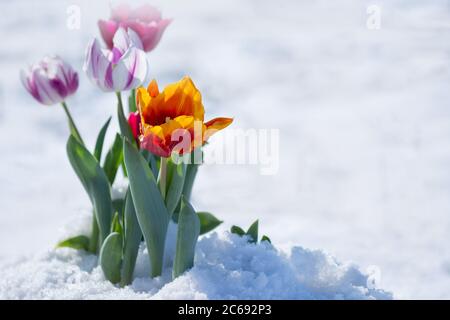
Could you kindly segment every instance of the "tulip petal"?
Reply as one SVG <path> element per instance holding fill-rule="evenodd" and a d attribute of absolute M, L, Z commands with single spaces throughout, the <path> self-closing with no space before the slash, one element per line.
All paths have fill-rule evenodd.
<path fill-rule="evenodd" d="M 113 48 L 113 38 L 118 28 L 119 27 L 117 22 L 116 21 L 112 21 L 98 20 L 98 25 L 101 35 L 105 42 L 108 48 L 111 49 Z"/>
<path fill-rule="evenodd" d="M 130 40 L 126 31 L 123 27 L 119 27 L 115 34 L 113 38 L 113 48 L 115 48 L 119 50 L 122 54 L 126 52 L 130 45 Z"/>
<path fill-rule="evenodd" d="M 204 117 L 204 107 L 203 107 L 201 94 L 189 77 L 184 77 L 181 81 L 167 86 L 163 91 L 165 106 L 165 113 L 172 118 L 175 118 L 180 115 L 192 115 L 196 119 L 203 121 Z"/>
<path fill-rule="evenodd" d="M 215 118 L 205 123 L 205 125 L 207 129 L 204 134 L 204 141 L 205 141 L 214 134 L 230 125 L 233 121 L 233 120 L 234 119 L 230 118 L 218 117 L 220 118 Z"/>
<path fill-rule="evenodd" d="M 152 6 L 148 4 L 143 4 L 130 12 L 129 19 L 138 20 L 145 22 L 157 21 L 161 20 L 161 14 L 159 10 Z"/>
<path fill-rule="evenodd" d="M 131 9 L 129 5 L 125 3 L 123 3 L 116 6 L 116 7 L 111 10 L 111 19 L 118 21 L 123 21 L 128 19 L 131 13 Z"/>
<path fill-rule="evenodd" d="M 43 101 L 40 95 L 33 78 L 34 78 L 33 74 L 30 69 L 26 70 L 21 70 L 20 75 L 21 81 L 24 86 L 26 89 L 38 102 L 43 103 Z"/>
<path fill-rule="evenodd" d="M 153 98 L 159 95 L 159 89 L 157 83 L 155 79 L 153 79 L 148 86 L 147 90 L 151 97 L 153 97 Z"/>
<path fill-rule="evenodd" d="M 33 76 L 36 87 L 40 94 L 40 96 L 42 100 L 41 102 L 46 105 L 51 105 L 60 102 L 62 102 L 62 100 L 58 93 L 54 92 L 48 82 L 48 80 L 45 76 L 41 70 L 36 70 L 33 72 Z"/>
<path fill-rule="evenodd" d="M 163 140 L 159 136 L 155 134 L 150 131 L 145 131 L 143 135 L 141 135 L 140 140 L 140 147 L 147 150 L 156 155 L 162 157 L 168 157 L 171 155 L 171 151 L 169 146 L 165 145 Z"/>
<path fill-rule="evenodd" d="M 127 32 L 124 27 L 119 27 L 119 28 L 116 32 L 113 39 L 113 48 L 117 50 L 122 54 L 124 54 L 128 48 L 132 46 L 142 50 L 142 44 L 141 40 L 139 36 L 136 32 L 129 28 Z"/>
<path fill-rule="evenodd" d="M 143 82 L 147 76 L 148 70 L 148 66 L 145 54 L 143 51 L 133 47 L 131 47 L 122 57 L 116 66 L 115 65 L 112 71 L 112 80 L 114 88 L 118 91 L 128 90 L 135 87 L 139 86 Z"/>
<path fill-rule="evenodd" d="M 111 64 L 104 52 L 101 48 L 99 43 L 97 39 L 94 39 L 89 45 L 87 49 L 86 54 L 85 62 L 83 68 L 89 78 L 98 86 L 104 91 L 113 91 L 114 89 L 110 82 L 107 81 L 106 76 L 108 70 L 111 66 Z"/>

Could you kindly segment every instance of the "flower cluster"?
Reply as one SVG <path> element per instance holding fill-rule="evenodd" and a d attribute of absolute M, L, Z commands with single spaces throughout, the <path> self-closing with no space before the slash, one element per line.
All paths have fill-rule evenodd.
<path fill-rule="evenodd" d="M 209 213 L 195 211 L 189 200 L 199 164 L 191 161 L 193 151 L 201 151 L 204 144 L 214 133 L 230 125 L 234 121 L 230 118 L 216 118 L 205 122 L 205 111 L 200 92 L 189 77 L 168 85 L 161 92 L 155 79 L 145 86 L 149 73 L 149 64 L 146 53 L 154 49 L 171 20 L 161 18 L 159 11 L 148 5 L 133 10 L 125 4 L 113 9 L 110 20 L 99 20 L 98 25 L 107 48 L 103 48 L 98 39 L 93 39 L 87 46 L 83 69 L 92 83 L 104 92 L 115 92 L 118 98 L 117 113 L 120 130 L 106 155 L 102 156 L 105 137 L 111 118 L 100 129 L 93 151 L 88 150 L 66 104 L 66 99 L 77 91 L 79 80 L 77 72 L 59 57 L 51 56 L 21 72 L 21 79 L 26 90 L 39 102 L 46 105 L 61 104 L 67 116 L 71 133 L 67 143 L 67 152 L 70 163 L 91 200 L 93 208 L 92 232 L 90 236 L 80 235 L 61 242 L 58 246 L 86 250 L 99 255 L 99 262 L 106 278 L 112 282 L 127 285 L 132 282 L 134 269 L 140 243 L 144 239 L 148 249 L 153 277 L 161 275 L 167 229 L 171 220 L 178 224 L 177 247 L 173 265 L 173 277 L 177 277 L 193 265 L 196 242 L 199 236 L 215 228 L 222 222 Z M 128 183 L 128 190 L 122 198 L 112 199 L 111 189 L 121 166 Z M 122 98 L 123 91 L 129 91 L 129 117 L 125 116 Z"/>

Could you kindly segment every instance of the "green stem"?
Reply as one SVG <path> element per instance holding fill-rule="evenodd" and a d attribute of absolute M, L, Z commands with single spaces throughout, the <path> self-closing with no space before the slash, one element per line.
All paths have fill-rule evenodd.
<path fill-rule="evenodd" d="M 65 112 L 68 119 L 70 129 L 71 133 L 78 141 L 84 145 L 84 143 L 78 130 L 72 117 L 65 101 L 64 100 L 61 104 Z"/>
<path fill-rule="evenodd" d="M 136 89 L 132 89 L 130 93 L 129 100 L 128 99 L 129 105 L 129 111 L 130 113 L 135 112 L 137 111 L 136 102 Z"/>
<path fill-rule="evenodd" d="M 163 198 L 164 199 L 166 198 L 167 180 L 167 158 L 163 157 L 161 157 L 160 164 L 159 183 L 160 191 Z"/>
<path fill-rule="evenodd" d="M 118 119 L 121 135 L 125 137 L 134 145 L 136 145 L 136 143 L 132 132 L 126 117 L 125 116 L 123 108 L 122 98 L 121 96 L 121 92 L 116 92 L 116 94 L 118 102 L 118 107 L 117 111 Z"/>
<path fill-rule="evenodd" d="M 96 218 L 95 212 L 93 212 L 93 216 L 92 227 L 91 235 L 89 243 L 89 251 L 94 254 L 96 254 L 99 252 L 98 247 L 99 233 L 99 229 L 98 224 Z"/>
<path fill-rule="evenodd" d="M 117 110 L 125 117 L 123 108 L 123 104 L 120 90 L 119 92 L 116 92 L 116 94 L 118 101 L 118 108 L 121 110 Z"/>

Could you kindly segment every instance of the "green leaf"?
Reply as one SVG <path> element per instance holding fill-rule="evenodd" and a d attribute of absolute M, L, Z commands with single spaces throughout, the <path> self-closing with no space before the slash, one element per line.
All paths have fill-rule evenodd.
<path fill-rule="evenodd" d="M 236 234 L 240 236 L 244 236 L 245 235 L 245 231 L 241 228 L 237 226 L 233 225 L 231 228 L 231 233 Z"/>
<path fill-rule="evenodd" d="M 83 139 L 82 138 L 76 126 L 69 110 L 65 101 L 64 100 L 61 104 L 66 114 L 68 120 L 70 132 L 80 143 L 84 145 Z"/>
<path fill-rule="evenodd" d="M 149 253 L 151 265 L 151 277 L 161 276 L 164 253 L 164 246 L 169 220 L 169 216 L 163 199 L 156 183 L 156 181 L 145 159 L 133 145 L 126 139 L 124 141 L 124 156 L 129 178 L 129 182 L 132 196 L 137 218 L 146 242 Z"/>
<path fill-rule="evenodd" d="M 83 250 L 88 251 L 89 247 L 89 239 L 87 236 L 81 235 L 80 236 L 76 236 L 71 238 L 69 238 L 58 243 L 56 247 L 60 248 L 64 247 L 71 248 L 78 250 Z"/>
<path fill-rule="evenodd" d="M 167 188 L 166 197 L 165 201 L 169 215 L 172 215 L 178 204 L 180 200 L 183 190 L 186 171 L 186 166 L 184 163 L 176 164 L 172 161 L 170 159 L 167 163 Z"/>
<path fill-rule="evenodd" d="M 122 254 L 123 242 L 122 235 L 116 232 L 113 232 L 106 238 L 101 248 L 100 254 L 99 258 L 101 267 L 106 278 L 114 284 L 120 282 L 120 273 L 122 258 Z"/>
<path fill-rule="evenodd" d="M 114 215 L 112 222 L 111 229 L 112 234 L 114 232 L 121 234 L 123 234 L 123 228 L 122 226 L 120 217 L 118 212 L 117 211 Z"/>
<path fill-rule="evenodd" d="M 141 153 L 148 163 L 152 172 L 154 177 L 157 177 L 159 172 L 159 164 L 158 166 L 159 157 L 156 156 L 147 150 L 145 149 L 140 150 Z"/>
<path fill-rule="evenodd" d="M 189 201 L 190 201 L 192 191 L 195 180 L 198 170 L 199 165 L 197 164 L 192 164 L 192 163 L 186 165 L 186 171 L 183 188 L 182 193 L 183 196 Z M 181 201 L 179 201 L 177 206 L 174 210 L 174 213 L 172 214 L 172 218 L 177 224 L 178 220 L 178 216 L 180 211 L 181 205 Z"/>
<path fill-rule="evenodd" d="M 129 285 L 132 281 L 134 271 L 142 236 L 142 232 L 137 219 L 132 197 L 130 190 L 129 188 L 125 200 L 125 241 L 123 253 L 122 273 L 121 280 L 121 286 Z"/>
<path fill-rule="evenodd" d="M 132 89 L 129 96 L 128 100 L 129 110 L 130 113 L 133 112 L 137 111 L 136 102 L 136 89 Z"/>
<path fill-rule="evenodd" d="M 120 135 L 116 134 L 113 144 L 107 154 L 105 160 L 103 167 L 106 174 L 108 178 L 109 183 L 112 185 L 114 181 L 119 167 L 121 163 L 123 158 L 122 147 L 122 140 Z"/>
<path fill-rule="evenodd" d="M 121 221 L 123 220 L 124 202 L 124 200 L 119 198 L 118 199 L 114 199 L 112 202 L 113 208 L 113 212 L 117 212 L 119 215 Z"/>
<path fill-rule="evenodd" d="M 269 237 L 265 235 L 263 235 L 261 239 L 261 243 L 262 241 L 266 241 L 270 243 L 271 243 L 271 241 Z"/>
<path fill-rule="evenodd" d="M 109 234 L 112 217 L 112 206 L 110 185 L 104 172 L 95 158 L 75 137 L 71 135 L 68 140 L 67 145 L 67 152 L 71 165 L 79 178 L 87 193 L 93 206 L 100 233 L 101 242 L 104 241 Z"/>
<path fill-rule="evenodd" d="M 199 216 L 200 226 L 200 235 L 204 234 L 212 230 L 222 223 L 224 221 L 218 220 L 215 216 L 208 212 L 197 212 L 198 218 Z"/>
<path fill-rule="evenodd" d="M 249 228 L 246 233 L 246 235 L 250 236 L 250 242 L 252 243 L 256 243 L 258 240 L 258 220 L 256 220 Z"/>
<path fill-rule="evenodd" d="M 125 160 L 122 160 L 121 165 L 124 177 L 128 177 L 127 171 L 126 168 L 124 161 Z"/>
<path fill-rule="evenodd" d="M 121 99 L 120 92 L 117 93 L 118 99 L 118 108 L 117 112 L 118 114 L 118 118 L 121 135 L 127 138 L 134 146 L 136 143 L 133 134 L 128 122 L 127 118 L 126 118 L 124 113 Z"/>
<path fill-rule="evenodd" d="M 99 162 L 101 159 L 101 158 L 103 147 L 105 137 L 106 133 L 107 130 L 111 120 L 111 117 L 108 118 L 108 119 L 101 129 L 97 137 L 94 152 L 94 156 Z"/>
<path fill-rule="evenodd" d="M 92 222 L 91 233 L 89 240 L 89 249 L 88 251 L 96 255 L 99 251 L 99 229 L 95 212 L 95 210 L 93 210 Z"/>
<path fill-rule="evenodd" d="M 182 274 L 187 270 L 193 267 L 194 261 L 196 243 L 200 232 L 200 221 L 195 211 L 189 203 L 185 200 L 184 195 L 181 200 L 181 209 L 178 221 L 178 228 L 176 248 L 172 276 L 175 278 Z"/>
<path fill-rule="evenodd" d="M 197 164 L 188 164 L 186 173 L 185 182 L 182 193 L 186 198 L 190 200 L 193 187 L 198 170 L 199 165 Z"/>

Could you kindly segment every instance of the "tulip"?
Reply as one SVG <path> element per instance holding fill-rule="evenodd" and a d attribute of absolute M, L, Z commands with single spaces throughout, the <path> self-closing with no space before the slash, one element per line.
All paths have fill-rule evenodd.
<path fill-rule="evenodd" d="M 21 70 L 21 81 L 28 92 L 40 103 L 46 105 L 51 105 L 61 103 L 68 119 L 70 129 L 75 138 L 82 143 L 84 143 L 66 104 L 65 99 L 76 92 L 79 82 L 77 73 L 72 67 L 57 56 L 48 56 L 38 63 L 34 64 L 26 70 Z"/>
<path fill-rule="evenodd" d="M 41 62 L 34 64 L 26 70 L 21 70 L 21 80 L 27 91 L 40 103 L 46 105 L 51 105 L 63 102 L 66 98 L 74 93 L 78 87 L 78 75 L 70 65 L 57 56 L 46 56 Z"/>
<path fill-rule="evenodd" d="M 148 52 L 154 49 L 160 40 L 164 31 L 171 21 L 170 19 L 162 19 L 159 11 L 155 8 L 149 5 L 144 5 L 133 10 L 127 4 L 123 4 L 111 10 L 112 12 L 110 20 L 99 20 L 98 24 L 102 37 L 110 50 L 114 47 L 113 40 L 116 31 L 121 27 L 134 30 L 138 35 L 143 45 L 144 51 Z"/>
<path fill-rule="evenodd" d="M 202 102 L 201 94 L 188 76 L 177 82 L 169 85 L 160 93 L 155 79 L 150 83 L 147 89 L 141 87 L 137 89 L 137 103 L 141 118 L 140 134 L 139 139 L 140 143 L 140 147 L 146 149 L 154 154 L 165 158 L 170 157 L 173 151 L 179 154 L 189 153 L 195 148 L 203 145 L 210 136 L 216 132 L 226 127 L 232 123 L 233 119 L 229 118 L 216 118 L 204 123 L 204 108 Z M 180 144 L 180 137 L 182 141 Z"/>
<path fill-rule="evenodd" d="M 123 28 L 119 28 L 114 36 L 112 50 L 106 50 L 102 49 L 97 39 L 94 39 L 89 45 L 86 52 L 86 58 L 83 68 L 87 75 L 93 83 L 100 87 L 104 91 L 113 91 L 118 92 L 132 89 L 137 87 L 145 80 L 148 70 L 148 65 L 145 53 L 142 49 L 142 44 L 136 33 L 132 30 L 125 31 Z"/>
<path fill-rule="evenodd" d="M 138 139 L 140 130 L 140 126 L 141 120 L 140 115 L 138 111 L 134 112 L 131 112 L 129 115 L 128 119 L 128 123 L 131 129 L 131 131 L 137 143 L 139 142 Z"/>

